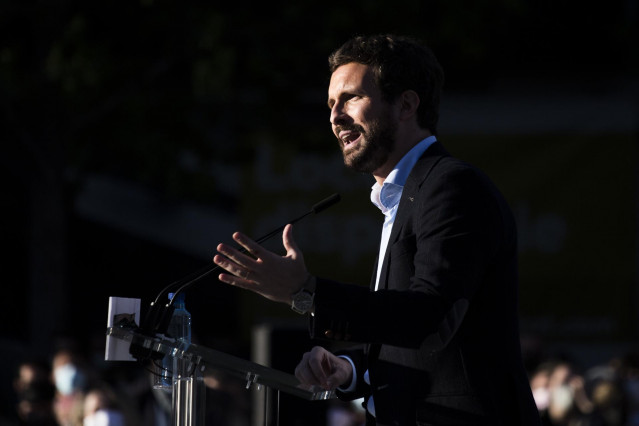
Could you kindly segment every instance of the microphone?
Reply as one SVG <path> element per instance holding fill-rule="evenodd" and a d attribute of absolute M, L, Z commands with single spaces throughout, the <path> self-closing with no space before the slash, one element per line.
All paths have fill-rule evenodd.
<path fill-rule="evenodd" d="M 198 281 L 220 268 L 218 265 L 210 264 L 165 287 L 157 296 L 151 304 L 148 312 L 139 328 L 142 333 L 153 336 L 157 334 L 164 334 L 167 329 L 174 310 L 173 302 L 178 294 Z M 310 215 L 319 213 L 339 202 L 341 198 L 339 194 L 335 193 L 329 197 L 313 205 L 309 211 L 302 215 L 286 223 L 288 224 L 295 224 Z M 264 242 L 283 231 L 286 224 L 255 240 L 259 244 Z M 168 294 L 170 290 L 177 288 L 169 302 L 165 304 L 160 303 L 160 300 Z M 246 253 L 247 249 L 241 248 L 240 253 Z"/>
<path fill-rule="evenodd" d="M 339 194 L 336 193 L 316 204 L 311 208 L 312 212 L 316 214 L 332 206 L 338 202 L 339 202 L 341 198 Z"/>

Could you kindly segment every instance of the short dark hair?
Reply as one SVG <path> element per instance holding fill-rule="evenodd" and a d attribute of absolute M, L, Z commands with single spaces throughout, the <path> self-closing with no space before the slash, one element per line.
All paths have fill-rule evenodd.
<path fill-rule="evenodd" d="M 370 66 L 373 71 L 375 81 L 381 91 L 383 98 L 386 102 L 394 102 L 401 93 L 407 90 L 414 90 L 420 98 L 420 104 L 417 111 L 418 124 L 425 129 L 429 129 L 433 134 L 437 134 L 437 124 L 439 116 L 439 106 L 444 77 L 443 71 L 433 52 L 426 45 L 415 39 L 406 36 L 386 35 L 376 35 L 372 36 L 358 36 L 346 42 L 329 56 L 329 67 L 331 74 L 340 66 L 354 62 Z"/>

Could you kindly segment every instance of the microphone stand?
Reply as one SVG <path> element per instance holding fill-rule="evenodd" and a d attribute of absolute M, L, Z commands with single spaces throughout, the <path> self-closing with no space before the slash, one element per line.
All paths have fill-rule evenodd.
<path fill-rule="evenodd" d="M 174 309 L 173 303 L 177 295 L 198 281 L 219 269 L 219 265 L 210 264 L 192 273 L 181 279 L 170 284 L 160 291 L 156 298 L 150 305 L 149 310 L 141 324 L 138 331 L 145 335 L 154 336 L 158 334 L 163 334 L 167 331 Z M 300 216 L 288 222 L 288 224 L 293 224 L 298 222 L 312 214 L 317 214 L 340 201 L 340 195 L 336 193 L 312 206 L 311 210 Z M 163 354 L 151 351 L 150 355 L 146 349 L 140 348 L 135 348 L 132 344 L 130 351 L 133 356 L 139 359 L 139 357 L 155 359 L 161 359 Z M 255 240 L 259 245 L 282 232 L 286 225 L 284 225 Z M 165 305 L 159 302 L 172 289 L 178 287 L 173 296 Z M 241 253 L 247 253 L 247 249 L 242 249 Z M 143 353 L 139 353 L 139 349 L 143 349 Z"/>

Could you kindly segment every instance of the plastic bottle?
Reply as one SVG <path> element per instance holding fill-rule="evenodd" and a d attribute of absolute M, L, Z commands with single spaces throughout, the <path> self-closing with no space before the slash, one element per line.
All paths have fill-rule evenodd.
<path fill-rule="evenodd" d="M 186 310 L 184 293 L 179 293 L 173 302 L 174 306 L 174 311 L 167 330 L 167 338 L 175 340 L 175 346 L 181 350 L 187 350 L 191 343 L 191 314 Z M 173 381 L 186 374 L 184 362 L 171 354 L 167 354 L 162 361 L 162 367 L 160 375 L 155 382 L 154 387 L 168 391 L 171 391 L 173 387 Z M 169 300 L 173 299 L 175 293 L 168 293 Z"/>
<path fill-rule="evenodd" d="M 168 336 L 175 339 L 181 343 L 180 349 L 185 350 L 191 345 L 191 314 L 186 310 L 185 303 L 185 295 L 183 292 L 178 294 L 173 303 L 175 308 L 172 318 L 169 324 L 167 332 Z M 169 293 L 169 299 L 173 299 L 174 293 Z"/>

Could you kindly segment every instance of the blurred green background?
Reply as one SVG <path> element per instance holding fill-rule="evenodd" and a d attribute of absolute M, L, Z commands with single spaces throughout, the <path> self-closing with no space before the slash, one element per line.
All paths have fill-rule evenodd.
<path fill-rule="evenodd" d="M 108 296 L 138 297 L 147 305 L 162 287 L 209 263 L 216 246 L 238 228 L 256 237 L 302 213 L 326 196 L 339 191 L 344 201 L 328 211 L 299 224 L 295 231 L 310 269 L 318 274 L 367 285 L 382 217 L 367 199 L 372 179 L 345 170 L 329 126 L 326 99 L 328 54 L 352 35 L 388 32 L 423 38 L 436 53 L 446 73 L 439 138 L 452 153 L 483 168 L 503 190 L 517 217 L 520 236 L 521 312 L 524 335 L 594 358 L 634 347 L 638 333 L 637 174 L 638 1 L 608 1 L 594 10 L 579 2 L 514 0 L 482 1 L 306 2 L 102 1 L 59 1 L 0 2 L 0 137 L 1 279 L 4 296 L 0 334 L 5 359 L 26 353 L 47 354 L 60 336 L 77 339 L 99 352 L 106 324 Z M 295 319 L 288 309 L 222 285 L 210 276 L 186 292 L 197 340 L 206 345 L 249 346 L 251 328 L 263 318 Z"/>

